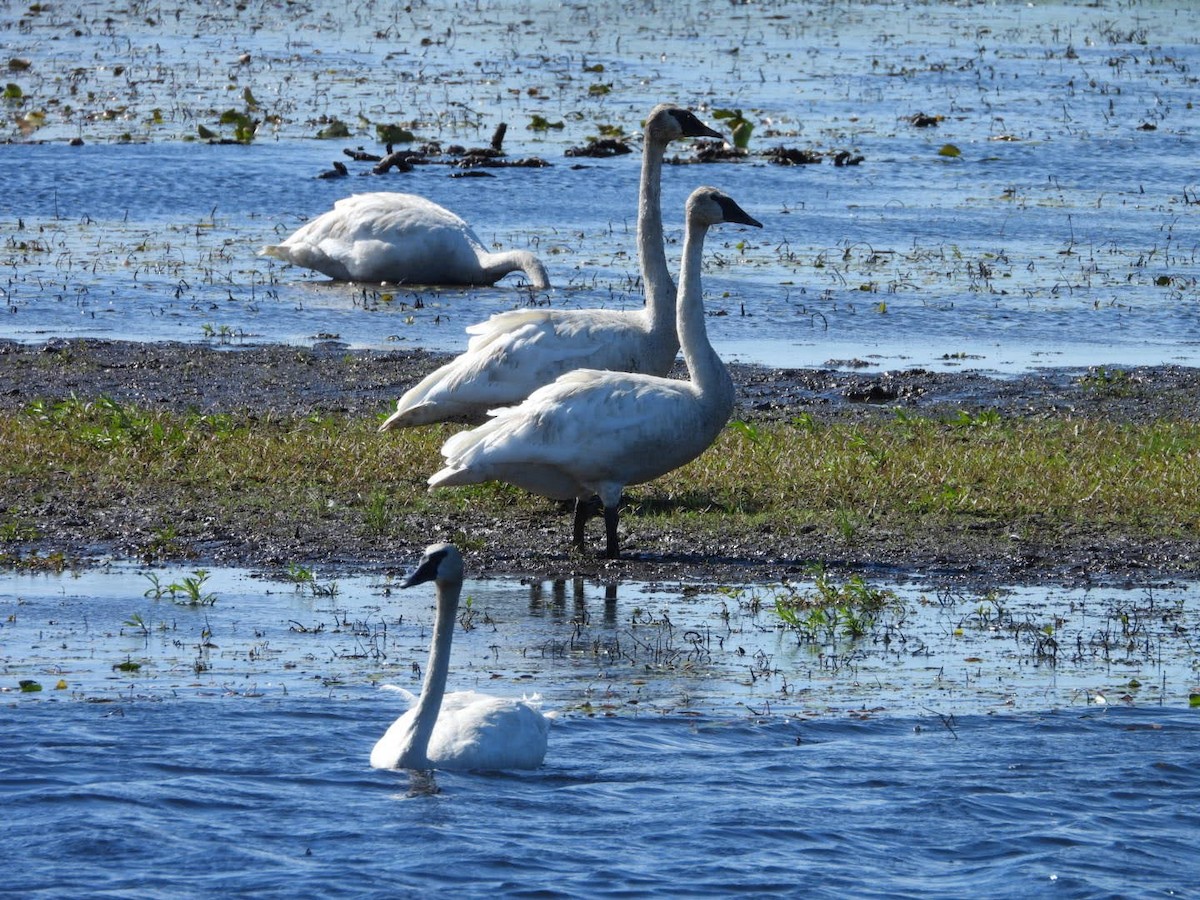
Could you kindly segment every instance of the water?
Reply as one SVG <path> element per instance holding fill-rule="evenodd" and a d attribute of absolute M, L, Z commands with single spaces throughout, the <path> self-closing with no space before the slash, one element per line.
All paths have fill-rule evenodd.
<path fill-rule="evenodd" d="M 780 586 L 759 586 L 732 593 L 681 585 L 468 581 L 471 628 L 456 633 L 450 686 L 513 695 L 538 691 L 557 715 L 544 768 L 523 774 L 436 773 L 437 794 L 413 793 L 407 774 L 369 769 L 369 749 L 403 707 L 380 681 L 416 688 L 433 617 L 429 590 L 399 591 L 389 575 L 293 584 L 283 577 L 214 569 L 198 590 L 212 605 L 180 605 L 134 568 L 115 566 L 74 576 L 5 576 L 0 586 L 3 707 L 0 740 L 1 843 L 7 890 L 19 896 L 185 896 L 242 893 L 270 896 L 368 896 L 449 891 L 458 896 L 720 896 L 736 891 L 813 896 L 1190 895 L 1198 874 L 1192 839 L 1200 822 L 1200 780 L 1194 767 L 1196 662 L 1187 637 L 1199 627 L 1189 585 L 1080 589 L 1016 588 L 966 596 L 915 584 L 891 585 L 900 601 L 863 640 L 827 635 L 809 644 L 783 628 L 768 605 Z M 197 575 L 186 570 L 152 572 L 161 588 Z M 1045 645 L 1047 623 L 1059 645 L 1054 665 Z M 22 680 L 41 683 L 41 692 L 18 692 Z"/>
<path fill-rule="evenodd" d="M 879 367 L 977 368 L 1008 373 L 1043 366 L 1200 364 L 1195 113 L 1191 106 L 1200 32 L 1188 11 L 1163 2 L 1116 8 L 1057 3 L 984 5 L 773 2 L 743 7 L 698 0 L 664 10 L 609 2 L 574 6 L 532 2 L 501 8 L 429 4 L 287 7 L 243 8 L 234 24 L 189 7 L 157 6 L 114 30 L 109 9 L 78 2 L 26 17 L 26 30 L 4 34 L 4 51 L 32 64 L 12 75 L 26 97 L 4 124 L 17 142 L 0 147 L 4 337 L 29 342 L 74 335 L 219 343 L 340 341 L 353 347 L 463 349 L 465 325 L 531 300 L 512 275 L 494 290 L 391 291 L 336 284 L 254 255 L 349 192 L 385 189 L 419 192 L 463 215 L 489 244 L 538 250 L 556 287 L 532 301 L 559 307 L 640 306 L 633 242 L 638 156 L 581 162 L 562 155 L 607 124 L 635 133 L 650 106 L 667 98 L 699 108 L 713 125 L 715 109 L 739 109 L 756 125 L 750 148 L 852 149 L 866 158 L 859 166 L 774 166 L 763 160 L 666 168 L 663 193 L 670 259 L 677 257 L 683 199 L 698 183 L 716 183 L 765 224 L 761 233 L 727 226 L 709 235 L 705 286 L 713 341 L 728 360 L 811 367 L 858 359 Z M 374 178 L 358 163 L 347 180 L 315 178 L 350 146 L 377 148 L 375 124 L 408 122 L 422 139 L 482 146 L 500 120 L 510 124 L 506 147 L 512 157 L 542 156 L 549 168 L 496 170 L 492 179 L 453 179 L 444 165 Z M 199 123 L 228 137 L 220 112 L 246 109 L 263 124 L 250 147 L 193 143 Z M 317 131 L 334 118 L 352 128 L 349 139 L 316 140 Z M 23 136 L 14 116 L 45 111 L 41 127 Z M 942 117 L 936 127 L 916 128 L 907 119 L 918 112 Z M 533 115 L 564 124 L 561 130 L 530 131 Z M 946 143 L 962 150 L 957 159 L 938 155 Z"/>
<path fill-rule="evenodd" d="M 714 229 L 706 246 L 709 331 L 725 358 L 793 367 L 862 359 L 873 366 L 1022 370 L 1049 365 L 1200 364 L 1195 89 L 1200 29 L 1186 4 L 861 2 L 481 3 L 132 4 L 72 2 L 13 6 L 0 45 L 20 93 L 0 106 L 0 337 L 29 342 L 80 335 L 149 341 L 272 342 L 461 350 L 466 324 L 532 300 L 511 278 L 492 290 L 388 290 L 333 284 L 255 254 L 354 190 L 417 191 L 463 215 L 489 244 L 538 250 L 556 286 L 531 301 L 561 307 L 640 305 L 633 248 L 637 158 L 569 162 L 563 152 L 612 123 L 632 133 L 655 102 L 743 111 L 756 128 L 750 146 L 856 151 L 862 165 L 777 167 L 762 160 L 666 168 L 663 191 L 669 258 L 677 257 L 683 198 L 701 182 L 723 187 L 766 227 Z M 696 895 L 1088 897 L 1194 895 L 1200 781 L 1195 772 L 1197 662 L 1188 638 L 1200 628 L 1189 585 L 1007 589 L 965 597 L 916 583 L 893 586 L 901 599 L 857 641 L 824 630 L 803 641 L 771 612 L 777 585 L 732 594 L 681 586 L 471 582 L 473 628 L 456 633 L 452 685 L 514 695 L 536 691 L 558 712 L 544 769 L 520 774 L 438 773 L 439 794 L 412 793 L 405 774 L 370 770 L 368 750 L 401 708 L 380 681 L 417 687 L 432 615 L 428 593 L 398 592 L 388 575 L 292 585 L 277 574 L 214 571 L 198 589 L 213 606 L 180 606 L 136 570 L 119 565 L 74 576 L 0 576 L 0 767 L 2 892 L 23 897 L 97 896 Z M 543 156 L 550 168 L 497 170 L 493 179 L 453 179 L 443 166 L 382 178 L 317 179 L 348 146 L 376 148 L 375 123 L 408 122 L 422 139 L 481 146 L 504 120 L 510 156 Z M 231 108 L 263 122 L 251 146 L 210 145 L 192 139 Z M 334 118 L 350 126 L 350 139 L 314 138 Z M 155 569 L 160 589 L 198 575 Z M 916 112 L 943 117 L 934 128 L 910 125 Z M 563 129 L 529 130 L 535 113 Z"/>
<path fill-rule="evenodd" d="M 22 896 L 375 896 L 451 892 L 458 896 L 705 896 L 782 894 L 792 896 L 1191 896 L 1197 875 L 1192 839 L 1198 822 L 1193 718 L 1171 711 L 963 720 L 956 739 L 902 720 L 864 725 L 829 721 L 805 728 L 803 745 L 791 726 L 652 720 L 570 720 L 554 728 L 552 762 L 532 775 L 439 775 L 440 796 L 407 797 L 400 778 L 364 768 L 360 751 L 374 735 L 357 706 L 296 699 L 284 710 L 257 705 L 193 701 L 131 707 L 118 716 L 93 707 L 43 705 L 22 715 L 21 725 L 40 742 L 5 747 L 5 769 L 21 778 L 20 788 L 5 785 L 7 889 Z"/>

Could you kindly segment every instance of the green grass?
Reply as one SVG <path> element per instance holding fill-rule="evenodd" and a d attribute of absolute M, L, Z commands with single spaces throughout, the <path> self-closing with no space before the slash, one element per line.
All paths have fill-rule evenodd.
<path fill-rule="evenodd" d="M 872 526 L 915 534 L 928 527 L 998 526 L 1048 538 L 1079 525 L 1152 535 L 1194 534 L 1200 514 L 1200 424 L 1170 421 L 1125 425 L 1081 418 L 1031 420 L 965 412 L 943 421 L 909 415 L 869 424 L 823 423 L 806 416 L 788 424 L 731 424 L 708 452 L 685 468 L 628 491 L 630 507 L 623 521 L 642 519 L 662 528 L 819 530 L 851 543 Z M 510 486 L 496 484 L 427 492 L 425 479 L 440 466 L 439 447 L 457 426 L 437 426 L 379 435 L 376 420 L 321 416 L 299 418 L 255 414 L 211 416 L 146 410 L 102 400 L 33 404 L 25 412 L 0 419 L 0 479 L 8 499 L 0 533 L 10 551 L 0 562 L 13 563 L 12 545 L 41 531 L 38 508 L 138 508 L 153 524 L 143 537 L 146 556 L 184 554 L 191 529 L 188 510 L 196 509 L 234 529 L 252 529 L 255 521 L 356 529 L 366 536 L 420 539 L 428 535 L 405 534 L 407 517 L 437 518 L 454 531 L 464 513 L 498 519 L 515 508 L 546 517 L 549 528 L 559 527 L 553 505 Z"/>

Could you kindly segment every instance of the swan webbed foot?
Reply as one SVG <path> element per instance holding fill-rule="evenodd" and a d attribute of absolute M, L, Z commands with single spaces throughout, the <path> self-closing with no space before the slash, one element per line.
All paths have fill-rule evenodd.
<path fill-rule="evenodd" d="M 441 792 L 436 782 L 434 769 L 408 769 L 409 781 L 408 797 L 427 796 L 434 796 Z"/>

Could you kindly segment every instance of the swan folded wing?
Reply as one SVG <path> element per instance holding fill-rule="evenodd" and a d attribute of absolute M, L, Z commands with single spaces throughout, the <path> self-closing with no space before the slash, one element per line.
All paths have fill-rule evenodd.
<path fill-rule="evenodd" d="M 379 690 L 399 694 L 402 700 L 409 706 L 414 705 L 417 699 L 417 695 L 405 688 L 394 684 L 386 683 L 379 686 Z"/>
<path fill-rule="evenodd" d="M 487 346 L 465 352 L 427 376 L 407 391 L 398 401 L 396 411 L 384 425 L 385 430 L 397 424 L 416 425 L 459 418 L 479 422 L 489 409 L 520 402 L 538 387 L 552 380 L 559 373 L 544 354 L 536 353 L 535 346 L 545 333 L 537 324 L 531 323 L 511 332 L 495 334 Z"/>
<path fill-rule="evenodd" d="M 477 243 L 481 243 L 469 225 L 461 217 L 434 203 L 414 195 L 390 195 L 408 198 L 408 202 L 395 203 L 384 200 L 361 204 L 358 218 L 371 225 L 376 232 L 407 236 L 418 231 L 430 231 L 435 232 L 446 229 L 467 235 Z M 381 195 L 357 195 L 361 197 L 377 197 Z M 339 201 L 334 208 L 338 208 L 346 201 Z"/>
<path fill-rule="evenodd" d="M 465 330 L 470 337 L 468 341 L 468 353 L 477 353 L 498 342 L 508 342 L 511 335 L 520 335 L 523 343 L 536 343 L 547 344 L 546 351 L 567 354 L 579 354 L 594 349 L 596 342 L 617 333 L 632 334 L 639 330 L 644 331 L 629 312 L 602 310 L 560 311 L 544 310 L 513 310 L 493 315 L 487 320 L 468 326 Z"/>
<path fill-rule="evenodd" d="M 482 277 L 476 247 L 461 235 L 448 230 L 439 229 L 434 231 L 418 230 L 410 234 L 382 234 L 377 237 L 362 236 L 345 246 L 347 267 L 356 273 L 356 280 L 371 281 L 389 281 L 414 284 L 445 284 L 478 283 Z"/>
<path fill-rule="evenodd" d="M 507 331 L 488 335 L 486 340 L 451 363 L 459 367 L 456 389 L 469 382 L 493 386 L 502 406 L 524 399 L 535 390 L 552 382 L 561 375 L 579 369 L 624 369 L 613 364 L 631 362 L 629 352 L 613 339 L 620 330 L 617 323 L 586 323 L 576 319 L 527 321 Z"/>
<path fill-rule="evenodd" d="M 335 246 L 332 242 L 312 243 L 290 239 L 283 244 L 264 247 L 260 254 L 274 257 L 290 264 L 318 272 L 336 280 L 353 280 L 354 276 L 345 263 L 345 245 L 338 242 Z"/>
<path fill-rule="evenodd" d="M 499 770 L 519 768 L 535 768 L 541 764 L 545 756 L 550 720 L 528 703 L 467 692 L 456 692 L 445 697 L 428 749 L 428 758 L 436 766 L 445 768 Z"/>
<path fill-rule="evenodd" d="M 393 722 L 372 748 L 369 761 L 372 768 L 387 769 L 399 768 L 404 761 L 400 758 L 411 748 L 412 732 L 416 718 L 416 709 L 409 709 Z"/>
<path fill-rule="evenodd" d="M 611 482 L 633 484 L 649 480 L 697 456 L 707 445 L 694 450 L 687 441 L 675 442 L 675 436 L 695 431 L 694 389 L 688 382 L 591 370 L 575 370 L 532 394 L 521 406 L 491 411 L 493 418 L 480 427 L 453 435 L 441 449 L 447 465 L 430 479 L 431 486 L 473 483 L 488 480 L 507 481 L 547 497 L 567 499 L 595 489 L 594 485 Z"/>

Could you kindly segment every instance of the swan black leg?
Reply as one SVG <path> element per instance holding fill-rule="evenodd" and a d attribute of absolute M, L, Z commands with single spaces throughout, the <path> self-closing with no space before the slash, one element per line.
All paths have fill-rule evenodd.
<path fill-rule="evenodd" d="M 585 526 L 592 513 L 591 502 L 578 497 L 575 502 L 573 534 L 572 545 L 581 550 L 585 548 Z"/>
<path fill-rule="evenodd" d="M 618 517 L 618 508 L 615 506 L 611 508 L 605 507 L 604 512 L 604 517 L 606 529 L 606 544 L 605 557 L 609 559 L 615 559 L 619 557 L 619 549 L 617 533 Z"/>

